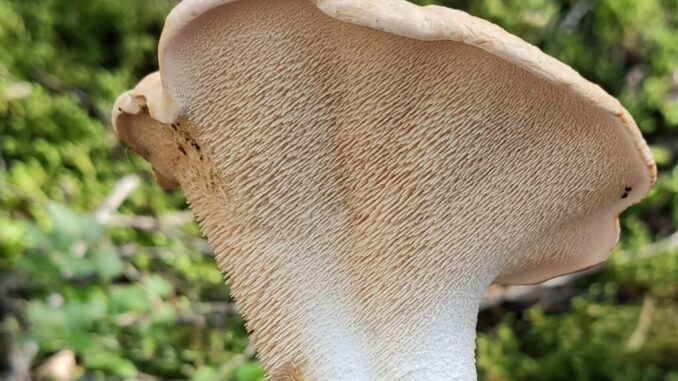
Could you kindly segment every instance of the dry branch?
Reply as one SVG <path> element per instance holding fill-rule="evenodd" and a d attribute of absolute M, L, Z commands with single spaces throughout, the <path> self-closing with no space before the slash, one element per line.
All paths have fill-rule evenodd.
<path fill-rule="evenodd" d="M 534 303 L 540 299 L 549 292 L 553 290 L 571 285 L 577 280 L 587 276 L 599 273 L 605 268 L 605 263 L 581 272 L 570 274 L 555 278 L 540 284 L 525 286 L 519 286 L 497 287 L 491 288 L 485 295 L 481 303 L 481 310 L 495 307 L 504 303 Z M 637 250 L 624 250 L 617 253 L 618 261 L 625 262 L 639 259 L 648 258 L 662 254 L 670 250 L 678 249 L 678 232 L 675 232 L 664 239 L 658 241 L 647 245 Z"/>
<path fill-rule="evenodd" d="M 169 214 L 158 217 L 139 215 L 130 215 L 114 214 L 110 215 L 106 224 L 107 226 L 118 227 L 129 227 L 144 230 L 161 230 L 172 229 L 184 225 L 193 221 L 193 216 L 188 210 L 180 212 Z"/>
<path fill-rule="evenodd" d="M 242 353 L 236 355 L 229 361 L 224 364 L 219 368 L 218 375 L 215 379 L 222 380 L 227 379 L 231 372 L 246 362 L 253 357 L 256 352 L 256 350 L 250 341 L 247 346 Z"/>
<path fill-rule="evenodd" d="M 113 189 L 108 195 L 104 201 L 94 213 L 94 216 L 98 222 L 105 225 L 110 221 L 111 217 L 115 211 L 124 201 L 140 184 L 140 178 L 135 175 L 128 175 L 121 178 Z"/>

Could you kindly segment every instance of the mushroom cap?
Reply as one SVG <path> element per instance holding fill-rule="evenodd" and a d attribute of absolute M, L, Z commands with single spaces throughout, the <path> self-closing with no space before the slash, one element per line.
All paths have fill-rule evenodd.
<path fill-rule="evenodd" d="M 647 146 L 631 116 L 618 101 L 562 63 L 493 24 L 459 11 L 437 6 L 418 6 L 402 0 L 293 0 L 273 2 L 262 0 L 184 0 L 168 16 L 159 47 L 160 71 L 117 99 L 113 120 L 118 135 L 153 164 L 159 182 L 166 187 L 176 186 L 177 161 L 158 150 L 174 150 L 173 143 L 160 144 L 159 125 L 167 126 L 181 117 L 191 122 L 195 138 L 202 142 L 223 183 L 256 165 L 271 183 L 257 185 L 256 192 L 273 195 L 282 177 L 281 161 L 302 169 L 310 165 L 320 168 L 289 186 L 330 195 L 357 241 L 404 241 L 407 234 L 413 237 L 411 245 L 429 245 L 445 249 L 449 258 L 433 260 L 487 265 L 502 283 L 527 284 L 587 268 L 604 261 L 619 238 L 618 214 L 644 197 L 656 180 L 656 169 Z M 267 207 L 242 201 L 242 205 L 257 205 L 249 214 L 262 216 L 283 205 L 271 200 Z M 232 199 L 245 200 L 253 196 L 250 188 Z M 368 243 L 363 246 L 389 248 L 389 243 Z M 256 161 L 256 155 L 270 155 L 266 164 Z M 287 218 L 278 227 L 296 222 Z"/>
<path fill-rule="evenodd" d="M 135 88 L 120 95 L 116 101 L 112 113 L 112 124 L 117 135 L 124 141 L 137 153 L 153 165 L 153 173 L 158 184 L 165 189 L 174 189 L 180 185 L 172 174 L 171 165 L 166 154 L 173 149 L 167 136 L 167 132 L 161 128 L 163 116 L 158 114 L 175 108 L 162 103 L 162 86 L 159 72 L 153 72 L 140 81 Z"/>

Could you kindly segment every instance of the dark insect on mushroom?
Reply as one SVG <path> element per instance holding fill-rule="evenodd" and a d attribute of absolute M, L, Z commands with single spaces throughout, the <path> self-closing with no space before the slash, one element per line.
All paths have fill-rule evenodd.
<path fill-rule="evenodd" d="M 624 191 L 621 197 L 623 199 L 627 198 L 629 194 L 632 190 L 632 187 L 628 186 L 627 185 L 624 189 Z"/>

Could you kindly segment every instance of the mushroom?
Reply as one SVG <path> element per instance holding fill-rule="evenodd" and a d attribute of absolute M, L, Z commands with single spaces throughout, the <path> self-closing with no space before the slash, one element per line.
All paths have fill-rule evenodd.
<path fill-rule="evenodd" d="M 158 183 L 165 188 L 181 186 L 230 286 L 262 363 L 274 380 L 475 380 L 474 345 L 478 307 L 484 290 L 493 282 L 529 284 L 593 266 L 605 260 L 619 238 L 618 214 L 645 196 L 657 177 L 654 163 L 634 120 L 618 101 L 562 63 L 494 25 L 459 11 L 436 6 L 419 7 L 402 0 L 184 0 L 168 16 L 159 47 L 159 70 L 117 100 L 112 121 L 119 136 L 152 164 Z"/>

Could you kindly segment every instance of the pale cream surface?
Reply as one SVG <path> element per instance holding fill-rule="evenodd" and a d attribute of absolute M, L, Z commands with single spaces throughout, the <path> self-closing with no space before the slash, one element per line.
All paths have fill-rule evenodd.
<path fill-rule="evenodd" d="M 473 358 L 475 321 L 480 295 L 490 282 L 532 283 L 594 265 L 605 259 L 618 238 L 617 215 L 646 194 L 653 180 L 640 134 L 588 98 L 477 47 L 454 41 L 421 41 L 331 19 L 306 0 L 242 0 L 216 7 L 193 19 L 164 46 L 163 87 L 155 76 L 156 90 L 132 92 L 113 117 L 120 135 L 154 164 L 162 185 L 181 184 L 226 276 L 265 367 L 272 372 L 295 369 L 307 380 L 474 380 Z M 156 122 L 143 111 L 144 94 L 148 94 L 147 108 L 167 90 L 183 115 L 172 124 Z"/>

